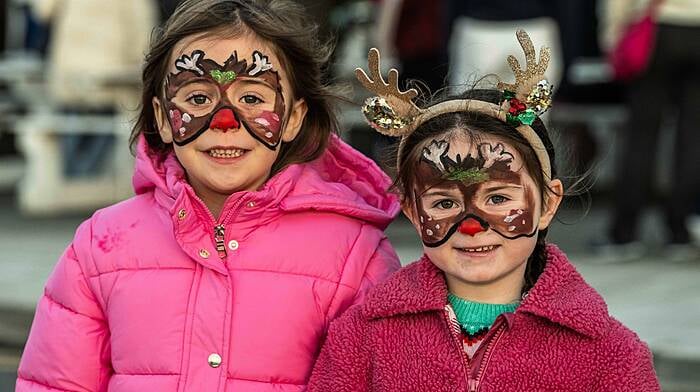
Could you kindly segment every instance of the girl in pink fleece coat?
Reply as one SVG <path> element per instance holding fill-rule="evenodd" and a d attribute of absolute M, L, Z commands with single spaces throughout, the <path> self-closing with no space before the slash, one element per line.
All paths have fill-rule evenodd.
<path fill-rule="evenodd" d="M 539 62 L 528 35 L 522 31 L 517 34 L 527 56 L 525 71 L 515 59 L 508 59 L 516 74 L 516 84 L 499 83 L 496 89 L 471 90 L 421 110 L 410 102 L 416 93 L 397 90 L 395 70 L 389 75 L 389 84 L 380 79 L 378 52 L 370 52 L 370 79 L 360 71 L 360 80 L 380 96 L 367 101 L 363 111 L 375 130 L 400 137 L 397 185 L 402 195 L 403 209 L 421 236 L 425 255 L 373 289 L 364 304 L 353 307 L 332 324 L 309 384 L 309 391 L 587 391 L 659 391 L 649 349 L 635 334 L 609 315 L 603 299 L 588 285 L 556 246 L 544 244 L 547 230 L 564 192 L 554 166 L 554 150 L 543 122 L 538 118 L 550 105 L 552 91 L 544 76 L 548 58 L 547 49 L 542 50 Z"/>
<path fill-rule="evenodd" d="M 17 391 L 303 391 L 329 323 L 352 304 L 362 301 L 366 290 L 399 268 L 398 258 L 382 232 L 399 210 L 398 198 L 385 193 L 391 182 L 373 163 L 333 135 L 338 123 L 330 105 L 330 90 L 321 83 L 321 68 L 329 53 L 317 40 L 316 31 L 301 9 L 287 1 L 186 0 L 154 38 L 143 72 L 144 91 L 141 110 L 133 135 L 136 152 L 135 197 L 99 211 L 81 226 L 49 278 L 19 367 Z"/>

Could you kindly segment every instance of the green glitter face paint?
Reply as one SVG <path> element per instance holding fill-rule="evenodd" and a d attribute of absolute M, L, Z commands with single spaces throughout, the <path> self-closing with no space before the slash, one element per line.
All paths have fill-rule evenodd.
<path fill-rule="evenodd" d="M 536 234 L 532 213 L 536 207 L 533 187 L 523 180 L 524 170 L 513 170 L 515 156 L 508 151 L 502 142 L 477 144 L 474 153 L 468 143 L 466 149 L 463 144 L 433 139 L 422 150 L 415 177 L 414 196 L 414 205 L 421 227 L 421 237 L 426 246 L 435 247 L 445 243 L 456 230 L 473 234 L 491 229 L 508 240 Z M 473 223 L 478 222 L 480 229 L 461 230 L 460 225 L 468 219 Z"/>

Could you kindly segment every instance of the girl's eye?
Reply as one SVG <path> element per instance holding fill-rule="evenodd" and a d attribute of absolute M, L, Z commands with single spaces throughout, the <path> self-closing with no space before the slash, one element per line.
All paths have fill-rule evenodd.
<path fill-rule="evenodd" d="M 240 100 L 240 102 L 253 105 L 256 104 L 264 102 L 259 98 L 257 96 L 251 95 L 244 95 Z"/>
<path fill-rule="evenodd" d="M 443 209 L 448 209 L 453 208 L 455 204 L 452 200 L 449 200 L 445 199 L 447 200 L 442 200 L 435 204 L 437 205 L 434 205 L 438 208 Z"/>
<path fill-rule="evenodd" d="M 491 204 L 501 204 L 509 200 L 509 199 L 501 195 L 496 195 L 489 197 L 489 199 L 488 199 Z"/>
<path fill-rule="evenodd" d="M 189 101 L 195 104 L 196 105 L 203 105 L 211 102 L 211 100 L 205 95 L 200 94 L 196 94 L 188 98 L 187 101 Z"/>

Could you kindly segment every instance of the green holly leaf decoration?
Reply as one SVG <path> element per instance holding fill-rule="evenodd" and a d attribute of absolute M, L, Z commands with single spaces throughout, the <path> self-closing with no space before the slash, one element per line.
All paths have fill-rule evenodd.
<path fill-rule="evenodd" d="M 521 123 L 518 117 L 511 115 L 513 114 L 507 113 L 506 114 L 506 120 L 508 124 L 512 125 L 517 127 L 517 126 L 521 125 Z"/>
<path fill-rule="evenodd" d="M 503 93 L 503 98 L 506 99 L 510 99 L 514 98 L 516 94 L 514 92 L 506 90 L 504 90 Z"/>
<path fill-rule="evenodd" d="M 211 70 L 210 73 L 211 77 L 218 83 L 221 85 L 227 84 L 235 80 L 237 76 L 236 72 L 232 71 L 227 71 L 223 72 L 220 70 Z"/>
<path fill-rule="evenodd" d="M 519 114 L 518 114 L 517 118 L 521 124 L 528 125 L 532 125 L 537 116 L 537 114 L 531 109 L 527 109 Z"/>

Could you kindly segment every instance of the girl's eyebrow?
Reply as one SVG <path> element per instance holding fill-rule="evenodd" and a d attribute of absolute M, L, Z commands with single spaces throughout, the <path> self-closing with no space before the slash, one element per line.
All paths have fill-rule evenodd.
<path fill-rule="evenodd" d="M 429 189 L 420 196 L 426 197 L 425 196 L 429 197 L 433 196 L 450 197 L 455 197 L 454 193 L 449 191 L 435 190 L 431 190 Z"/>
<path fill-rule="evenodd" d="M 499 185 L 489 186 L 484 188 L 484 191 L 489 192 L 495 191 L 512 188 L 519 189 L 523 189 L 523 187 L 519 185 L 511 184 L 507 184 L 505 185 Z"/>
<path fill-rule="evenodd" d="M 268 82 L 263 79 L 258 78 L 246 77 L 239 77 L 239 79 L 238 79 L 241 83 L 254 84 L 259 84 L 269 88 L 273 90 L 275 90 L 275 88 Z"/>
<path fill-rule="evenodd" d="M 181 88 L 188 85 L 196 83 L 201 83 L 209 85 L 213 85 L 214 83 L 213 81 L 204 77 L 198 76 L 194 76 L 191 78 L 185 79 L 184 81 L 177 83 L 173 83 L 173 87 L 180 88 Z"/>

